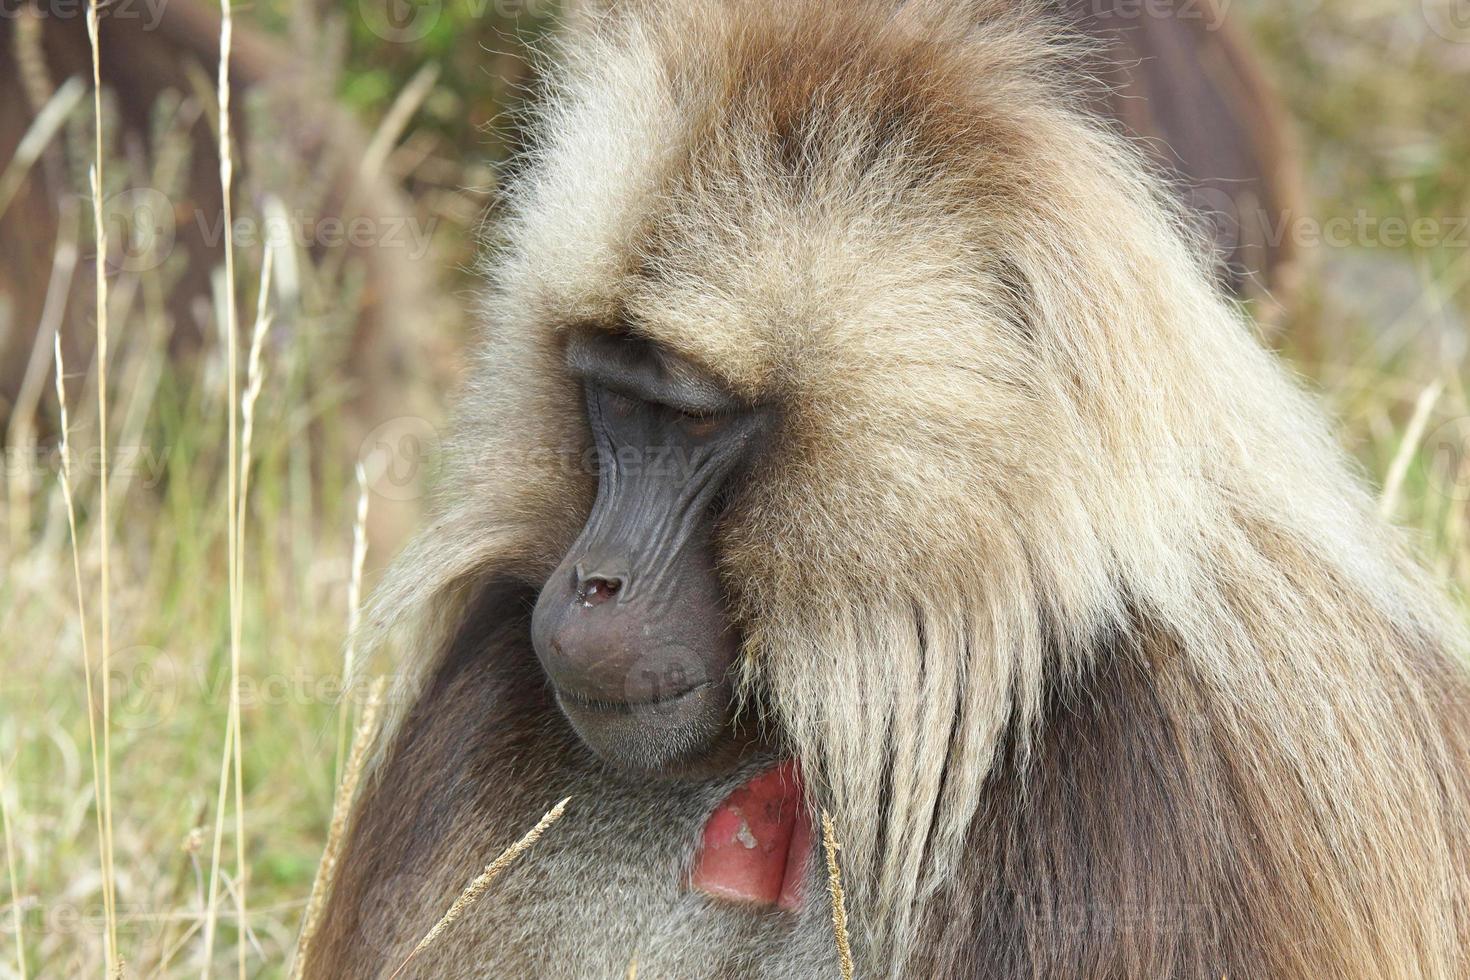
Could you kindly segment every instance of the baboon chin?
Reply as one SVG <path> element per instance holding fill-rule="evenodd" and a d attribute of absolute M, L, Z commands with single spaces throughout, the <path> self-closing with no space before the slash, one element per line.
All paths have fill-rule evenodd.
<path fill-rule="evenodd" d="M 368 618 L 382 647 L 402 652 L 399 687 L 346 838 L 306 975 L 337 980 L 400 978 L 619 978 L 781 980 L 839 976 L 825 870 L 812 843 L 811 815 L 832 815 L 857 976 L 879 978 L 1415 979 L 1465 977 L 1470 959 L 1470 692 L 1458 615 L 1384 521 L 1318 408 L 1255 339 L 1161 178 L 1076 96 L 1074 51 L 1033 4 L 1002 0 L 620 0 L 569 34 L 540 108 L 534 150 L 510 187 L 490 276 L 485 347 L 465 394 L 440 511 L 380 589 Z M 414 949 L 477 873 L 564 796 L 566 815 L 421 951 Z"/>
<path fill-rule="evenodd" d="M 739 634 L 731 620 L 716 567 L 715 526 L 721 511 L 772 422 L 769 413 L 745 404 L 684 359 L 631 336 L 584 330 L 573 335 L 567 349 L 567 371 L 580 383 L 599 466 L 598 489 L 585 526 L 541 590 L 530 625 L 533 645 L 560 707 L 581 739 L 600 757 L 627 770 L 663 774 L 706 760 L 718 743 L 734 741 L 730 727 Z"/>

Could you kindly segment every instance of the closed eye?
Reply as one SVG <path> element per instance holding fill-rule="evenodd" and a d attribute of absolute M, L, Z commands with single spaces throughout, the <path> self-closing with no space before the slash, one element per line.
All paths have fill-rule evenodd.
<path fill-rule="evenodd" d="M 729 416 L 724 413 L 707 410 L 675 406 L 666 406 L 678 419 L 683 428 L 691 435 L 698 437 L 708 436 L 719 430 Z"/>
<path fill-rule="evenodd" d="M 651 400 L 615 387 L 601 387 L 601 397 L 607 411 L 620 418 L 628 418 L 640 409 L 650 409 L 661 414 L 689 434 L 696 437 L 705 437 L 717 431 L 729 417 L 729 413 L 710 408 Z"/>

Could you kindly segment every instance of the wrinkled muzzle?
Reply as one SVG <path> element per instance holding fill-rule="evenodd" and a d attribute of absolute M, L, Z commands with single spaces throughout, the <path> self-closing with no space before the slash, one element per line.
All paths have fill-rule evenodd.
<path fill-rule="evenodd" d="M 598 494 L 585 527 L 541 590 L 533 615 L 532 632 L 536 653 L 564 713 L 582 740 L 604 760 L 632 770 L 655 770 L 701 754 L 715 741 L 727 721 L 732 692 L 731 669 L 739 649 L 738 637 L 728 621 L 722 588 L 716 571 L 708 512 L 719 483 L 715 456 L 696 447 L 658 447 L 658 452 L 599 446 L 601 473 Z"/>

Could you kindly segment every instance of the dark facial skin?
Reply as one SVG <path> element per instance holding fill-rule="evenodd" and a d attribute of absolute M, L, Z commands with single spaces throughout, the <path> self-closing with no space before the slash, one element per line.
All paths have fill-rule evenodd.
<path fill-rule="evenodd" d="M 719 506 L 749 461 L 769 423 L 766 412 L 743 405 L 686 362 L 636 338 L 589 334 L 575 337 L 568 348 L 568 369 L 583 382 L 589 425 L 599 460 L 599 491 L 584 529 L 541 590 L 532 620 L 532 641 L 561 708 L 583 741 L 604 760 L 634 772 L 659 773 L 690 766 L 711 753 L 727 732 L 739 636 L 729 620 L 725 595 L 716 571 L 713 532 Z"/>

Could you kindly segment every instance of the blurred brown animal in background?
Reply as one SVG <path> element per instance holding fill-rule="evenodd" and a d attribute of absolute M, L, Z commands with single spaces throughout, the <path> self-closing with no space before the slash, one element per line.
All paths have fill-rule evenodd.
<path fill-rule="evenodd" d="M 1152 159 L 1174 177 L 1173 185 L 1188 209 L 1197 214 L 1220 259 L 1222 281 L 1234 294 L 1257 301 L 1256 316 L 1268 333 L 1277 326 L 1298 285 L 1301 269 L 1285 223 L 1304 213 L 1294 141 L 1283 110 L 1241 36 L 1215 0 L 1190 0 L 1155 6 L 1130 0 L 1060 0 L 1064 13 L 1079 31 L 1098 42 L 1086 64 L 1088 74 L 1105 84 L 1095 100 L 1098 111 L 1118 121 L 1126 133 L 1139 138 Z"/>
<path fill-rule="evenodd" d="M 213 334 L 210 277 L 223 261 L 218 153 L 211 91 L 218 62 L 218 11 L 212 4 L 193 2 L 160 4 L 156 21 L 138 5 L 128 15 L 100 16 L 105 43 L 101 78 L 118 113 L 116 145 L 132 172 L 125 190 L 158 189 L 174 210 L 149 217 L 169 223 L 166 240 L 185 260 L 170 298 L 175 348 L 194 349 Z M 236 30 L 232 63 L 237 135 L 243 129 L 243 159 L 275 158 L 281 192 L 310 194 L 301 223 L 364 217 L 382 222 L 411 213 L 411 206 L 383 175 L 358 169 L 367 140 L 358 123 L 326 98 L 301 91 L 308 72 L 282 45 L 242 26 Z M 31 349 L 32 332 L 41 321 L 59 222 L 77 217 L 57 214 L 62 202 L 79 191 L 57 138 L 29 175 L 0 221 L 0 285 L 12 326 L 0 361 L 7 412 Z M 91 57 L 80 4 L 20 4 L 0 22 L 0 81 L 12 95 L 0 108 L 0 159 L 10 160 L 27 129 L 61 83 L 72 77 L 91 78 Z M 419 367 L 407 362 L 412 338 L 395 332 L 392 320 L 427 293 L 427 274 L 399 250 L 354 247 L 354 258 L 372 267 L 358 316 L 364 376 L 378 378 Z M 173 153 L 178 171 L 168 187 L 151 187 L 162 153 Z M 91 301 L 91 277 L 79 271 L 68 306 L 84 308 Z M 67 331 L 80 365 L 90 331 Z M 267 134 L 251 132 L 263 116 L 275 127 Z M 124 248 L 114 273 L 126 273 L 129 256 Z M 282 145 L 255 146 L 261 138 L 280 141 Z M 257 101 L 265 108 L 246 111 Z"/>
<path fill-rule="evenodd" d="M 231 65 L 236 168 L 236 234 L 242 268 L 258 262 L 266 240 L 278 241 L 273 333 L 287 350 L 333 350 L 349 368 L 346 420 L 355 446 L 386 421 L 413 416 L 437 423 L 439 406 L 425 403 L 421 392 L 442 387 L 453 374 L 429 339 L 442 308 L 420 213 L 388 176 L 365 159 L 369 141 L 360 124 L 317 87 L 309 66 L 285 43 L 236 24 Z M 220 49 L 218 5 L 190 0 L 153 5 L 127 4 L 101 8 L 102 79 L 109 109 L 118 115 L 103 125 L 118 159 L 104 193 L 114 298 L 114 356 L 130 346 L 161 346 L 177 363 L 222 346 L 216 279 L 223 273 L 223 234 L 214 86 Z M 74 392 L 93 366 L 95 312 L 87 168 L 91 151 L 90 99 L 72 104 L 72 123 L 56 131 L 27 170 L 11 170 L 23 140 L 70 79 L 91 83 L 91 60 L 83 3 L 24 0 L 0 20 L 0 162 L 23 180 L 0 206 L 0 441 L 10 445 L 52 435 L 49 409 L 52 338 L 59 330 Z M 377 497 L 371 524 L 379 553 L 392 553 L 419 516 L 408 492 Z"/>
<path fill-rule="evenodd" d="M 403 656 L 398 708 L 354 816 L 309 977 L 624 977 L 800 977 L 836 976 L 827 897 L 807 830 L 812 809 L 830 809 L 841 835 L 857 974 L 868 977 L 1452 978 L 1470 967 L 1470 691 L 1457 615 L 1384 523 L 1313 402 L 1263 349 L 1230 300 L 1186 213 L 1137 152 L 1085 106 L 1088 57 L 1034 6 L 998 0 L 631 2 L 585 13 L 567 40 L 489 270 L 487 342 L 460 410 L 453 468 L 441 509 L 379 593 L 371 619 L 378 640 Z M 560 824 L 400 974 L 394 973 L 478 869 L 564 795 L 575 801 Z"/>

